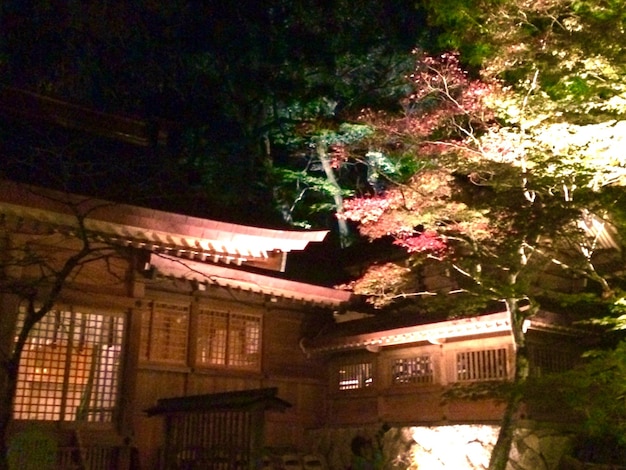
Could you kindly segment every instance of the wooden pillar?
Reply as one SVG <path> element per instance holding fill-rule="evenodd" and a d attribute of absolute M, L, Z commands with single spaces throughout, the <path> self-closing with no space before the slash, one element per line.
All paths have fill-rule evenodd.
<path fill-rule="evenodd" d="M 119 400 L 118 432 L 129 448 L 129 452 L 137 445 L 134 441 L 135 427 L 136 426 L 134 413 L 135 409 L 136 389 L 142 321 L 142 316 L 144 309 L 144 301 L 140 298 L 136 298 L 134 308 L 127 309 L 125 323 L 125 344 L 123 350 L 121 375 L 120 380 L 121 386 Z M 143 295 L 143 289 L 140 287 L 132 290 L 135 295 Z"/>

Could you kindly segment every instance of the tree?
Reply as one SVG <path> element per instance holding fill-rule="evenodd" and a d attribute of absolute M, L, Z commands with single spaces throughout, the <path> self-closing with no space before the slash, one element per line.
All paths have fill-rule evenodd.
<path fill-rule="evenodd" d="M 1 244 L 0 273 L 0 298 L 2 302 L 3 319 L 0 334 L 2 340 L 0 351 L 0 469 L 8 469 L 7 452 L 7 432 L 13 418 L 14 404 L 20 364 L 30 333 L 42 319 L 53 311 L 63 291 L 75 282 L 95 281 L 89 278 L 90 267 L 95 264 L 101 264 L 107 274 L 98 278 L 99 283 L 123 284 L 125 280 L 124 270 L 119 270 L 119 259 L 130 261 L 130 252 L 102 240 L 90 230 L 88 218 L 92 212 L 105 206 L 91 198 L 62 196 L 43 191 L 34 195 L 58 210 L 58 219 L 52 222 L 54 227 L 29 220 L 28 216 L 17 214 L 3 216 L 0 228 Z M 18 311 L 23 314 L 18 322 Z"/>
<path fill-rule="evenodd" d="M 418 16 L 433 32 L 424 43 L 440 45 L 436 56 L 420 58 L 409 82 L 410 90 L 395 108 L 388 105 L 403 87 L 381 87 L 386 81 L 367 81 L 368 74 L 387 79 L 384 67 L 366 67 L 372 57 L 393 57 L 384 43 L 392 44 L 391 52 L 403 51 L 407 44 L 397 39 L 415 27 L 407 19 L 416 11 L 399 1 L 395 16 L 383 14 L 381 2 L 371 2 L 355 12 L 350 2 L 336 2 L 318 10 L 306 2 L 272 2 L 270 6 L 248 11 L 239 4 L 175 6 L 155 12 L 147 3 L 125 15 L 113 15 L 108 28 L 101 28 L 102 11 L 70 12 L 60 16 L 74 26 L 70 42 L 50 10 L 34 10 L 16 23 L 12 10 L 19 2 L 3 4 L 5 35 L 2 62 L 12 79 L 79 97 L 106 90 L 104 103 L 144 112 L 150 106 L 194 116 L 194 122 L 206 123 L 205 116 L 218 116 L 226 125 L 198 136 L 209 143 L 198 148 L 211 152 L 219 135 L 241 143 L 232 161 L 245 179 L 295 154 L 278 136 L 291 126 L 300 132 L 287 131 L 319 151 L 306 153 L 322 162 L 332 154 L 333 176 L 346 174 L 357 197 L 343 204 L 343 217 L 356 222 L 364 235 L 373 239 L 390 238 L 407 252 L 407 261 L 376 266 L 353 287 L 381 303 L 418 298 L 426 311 L 437 298 L 419 274 L 425 262 L 436 261 L 459 278 L 445 289 L 462 310 L 472 310 L 490 300 L 506 301 L 511 313 L 518 347 L 517 381 L 525 380 L 522 321 L 556 292 L 545 289 L 538 274 L 550 269 L 588 279 L 599 299 L 609 300 L 621 286 L 621 278 L 608 280 L 597 264 L 599 247 L 587 234 L 598 235 L 610 225 L 623 234 L 623 197 L 624 169 L 616 151 L 623 139 L 624 65 L 620 44 L 625 12 L 621 2 L 553 0 L 544 2 L 485 0 L 422 1 L 426 17 Z M 324 188 L 336 210 L 342 196 L 326 172 L 315 180 L 307 173 L 283 172 L 297 188 L 286 206 L 288 215 L 305 188 Z M 511 435 L 510 421 L 505 421 L 491 467 L 504 467 Z M 69 65 L 93 72 L 94 81 L 68 83 L 47 71 L 75 70 Z M 27 31 L 46 55 L 9 54 L 12 46 L 26 48 L 22 31 Z M 362 138 L 341 142 L 343 121 L 369 130 Z M 97 52 L 77 55 L 83 59 L 67 65 L 66 48 L 83 46 Z M 336 103 L 330 120 L 323 112 L 303 112 L 323 101 Z M 161 21 L 163 25 L 184 24 L 201 36 L 174 28 L 152 28 Z M 207 160 L 184 154 L 191 167 L 203 168 Z M 521 396 L 512 394 L 506 416 L 510 419 Z M 187 87 L 193 91 L 189 100 L 178 101 Z M 199 20 L 177 22 L 181 13 Z M 309 157 L 298 170 L 315 167 Z M 84 74 L 59 73 L 65 80 Z M 530 301 L 529 310 L 519 309 L 521 301 Z M 116 90 L 115 83 L 127 84 L 128 89 Z M 114 79 L 95 82 L 113 72 Z M 460 56 L 440 51 L 460 50 Z M 166 31 L 165 40 L 156 31 Z M 417 35 L 410 34 L 411 47 Z"/>
<path fill-rule="evenodd" d="M 443 290 L 455 293 L 456 305 L 471 311 L 479 299 L 505 301 L 511 314 L 516 343 L 515 384 L 522 385 L 527 374 L 522 322 L 542 305 L 561 305 L 565 299 L 546 285 L 541 274 L 549 271 L 587 279 L 599 303 L 612 300 L 624 282 L 601 268 L 599 239 L 603 233 L 623 234 L 624 167 L 619 156 L 624 107 L 623 58 L 618 49 L 625 16 L 621 2 L 511 2 L 471 1 L 425 2 L 431 24 L 441 29 L 440 46 L 460 50 L 461 56 L 448 55 L 420 60 L 412 78 L 416 88 L 404 102 L 405 115 L 397 116 L 369 112 L 368 124 L 379 131 L 379 140 L 366 151 L 381 151 L 390 161 L 400 161 L 399 155 L 411 154 L 420 169 L 408 181 L 398 181 L 388 172 L 385 192 L 372 187 L 369 195 L 346 201 L 343 216 L 358 223 L 361 233 L 372 239 L 390 237 L 410 255 L 404 263 L 377 264 L 352 286 L 380 306 L 400 300 L 420 298 L 425 312 L 433 301 L 427 282 L 419 275 L 425 259 L 438 261 L 460 279 Z M 512 437 L 512 417 L 522 394 L 511 393 L 500 436 L 492 457 L 491 469 L 505 467 Z M 461 63 L 469 65 L 474 77 L 461 69 Z M 522 301 L 531 303 L 528 310 L 519 309 Z"/>
<path fill-rule="evenodd" d="M 364 102 L 385 101 L 390 58 L 410 49 L 418 34 L 422 16 L 410 2 L 362 2 L 357 10 L 349 1 L 321 2 L 272 0 L 268 2 L 174 1 L 162 6 L 144 0 L 127 4 L 68 4 L 51 6 L 48 1 L 22 2 L 9 0 L 0 7 L 0 26 L 4 33 L 0 41 L 0 67 L 4 84 L 26 88 L 106 112 L 135 116 L 150 121 L 167 119 L 181 124 L 181 136 L 168 162 L 183 169 L 177 176 L 215 200 L 240 211 L 243 217 L 254 217 L 264 205 L 272 210 L 273 161 L 282 157 L 271 136 L 289 124 L 288 111 L 301 104 L 307 106 L 329 96 L 342 108 L 362 106 Z"/>
<path fill-rule="evenodd" d="M 398 181 L 388 171 L 383 192 L 373 187 L 368 194 L 345 201 L 342 216 L 359 224 L 359 232 L 371 239 L 387 237 L 408 252 L 405 261 L 375 265 L 352 285 L 356 292 L 368 295 L 377 306 L 409 298 L 419 298 L 424 311 L 428 311 L 433 294 L 454 292 L 455 311 L 473 312 L 480 302 L 503 301 L 510 313 L 516 347 L 515 387 L 509 397 L 498 441 L 492 456 L 491 469 L 503 469 L 509 456 L 515 413 L 522 398 L 521 387 L 528 374 L 523 323 L 543 305 L 564 303 L 561 292 L 546 282 L 545 273 L 583 278 L 600 303 L 614 299 L 624 280 L 602 270 L 600 253 L 616 246 L 601 246 L 599 239 L 609 233 L 612 237 L 624 229 L 624 221 L 612 208 L 624 201 L 623 178 L 624 170 L 612 141 L 618 141 L 621 121 L 603 121 L 583 124 L 545 116 L 545 109 L 558 109 L 559 102 L 538 91 L 538 72 L 524 92 L 493 81 L 473 79 L 461 68 L 457 55 L 445 54 L 437 58 L 422 57 L 411 77 L 416 88 L 404 101 L 405 116 L 370 114 L 365 117 L 367 124 L 378 131 L 378 140 L 370 139 L 370 150 L 382 152 L 391 163 L 410 152 L 419 170 L 405 181 Z M 438 291 L 429 289 L 428 279 L 420 278 L 421 267 L 434 260 L 458 279 Z"/>

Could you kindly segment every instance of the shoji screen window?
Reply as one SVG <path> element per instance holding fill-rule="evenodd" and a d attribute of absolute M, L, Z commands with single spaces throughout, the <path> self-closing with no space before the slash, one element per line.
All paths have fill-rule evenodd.
<path fill-rule="evenodd" d="M 227 312 L 201 308 L 198 313 L 197 343 L 196 352 L 196 365 L 211 367 L 224 367 L 238 369 L 256 370 L 260 369 L 261 330 L 261 317 L 257 315 Z"/>
<path fill-rule="evenodd" d="M 187 349 L 189 322 L 189 305 L 184 305 L 155 301 L 149 311 L 143 312 L 142 323 L 140 358 L 145 361 L 181 365 L 187 365 Z"/>
<path fill-rule="evenodd" d="M 58 310 L 49 313 L 33 327 L 26 343 L 19 369 L 14 411 L 15 419 L 63 421 L 113 422 L 118 399 L 121 349 L 124 332 L 124 316 Z M 23 309 L 19 314 L 18 329 L 23 325 L 24 315 Z"/>

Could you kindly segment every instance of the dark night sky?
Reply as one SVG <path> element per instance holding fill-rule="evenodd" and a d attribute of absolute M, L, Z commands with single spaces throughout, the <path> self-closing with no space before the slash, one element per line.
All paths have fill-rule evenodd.
<path fill-rule="evenodd" d="M 256 180 L 262 167 L 258 160 L 258 121 L 265 111 L 259 104 L 269 96 L 274 100 L 310 99 L 333 92 L 341 103 L 351 100 L 367 86 L 335 75 L 338 57 L 371 57 L 371 51 L 386 47 L 391 51 L 410 51 L 424 21 L 410 1 L 365 1 L 357 11 L 351 1 L 317 2 L 273 0 L 263 7 L 257 2 L 190 1 L 174 0 L 170 3 L 130 2 L 99 4 L 53 2 L 48 9 L 17 0 L 6 0 L 0 8 L 0 28 L 5 33 L 0 43 L 0 176 L 109 199 L 207 218 L 275 228 L 288 228 L 274 209 L 267 182 Z M 331 284 L 347 279 L 338 262 L 368 248 L 375 255 L 380 248 L 367 243 L 346 251 L 339 250 L 334 232 L 322 245 L 309 247 L 306 254 L 293 254 L 288 267 L 293 277 Z M 58 108 L 36 105 L 27 111 L 14 101 L 10 87 L 40 93 L 105 115 L 88 130 L 67 124 Z M 112 121 L 129 117 L 146 124 L 153 130 L 166 120 L 174 124 L 164 142 L 130 143 L 111 132 Z M 205 147 L 189 150 L 185 129 L 202 129 Z M 204 157 L 193 165 L 194 151 Z M 376 66 L 368 72 L 373 76 L 380 67 Z M 78 122 L 84 117 L 73 112 Z M 320 82 L 311 86 L 311 77 Z"/>

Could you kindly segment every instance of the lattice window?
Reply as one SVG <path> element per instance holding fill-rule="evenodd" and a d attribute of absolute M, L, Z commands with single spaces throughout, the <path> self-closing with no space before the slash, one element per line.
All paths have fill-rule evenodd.
<path fill-rule="evenodd" d="M 243 369 L 260 369 L 261 321 L 260 316 L 201 309 L 198 315 L 197 343 L 196 354 L 196 364 L 207 366 L 222 366 Z"/>
<path fill-rule="evenodd" d="M 113 422 L 118 397 L 120 360 L 124 328 L 124 317 L 69 311 L 53 311 L 46 315 L 31 331 L 24 349 L 19 369 L 14 411 L 15 419 L 63 421 Z M 20 310 L 18 321 L 18 332 L 23 325 L 24 310 Z"/>
<path fill-rule="evenodd" d="M 528 347 L 530 374 L 534 376 L 540 376 L 544 374 L 557 373 L 566 371 L 572 369 L 580 359 L 580 355 L 568 350 L 560 349 L 552 346 L 533 344 L 529 344 Z"/>
<path fill-rule="evenodd" d="M 463 381 L 500 380 L 508 378 L 507 367 L 507 351 L 504 347 L 500 349 L 480 350 L 476 351 L 458 352 L 456 356 L 457 374 L 457 381 Z"/>
<path fill-rule="evenodd" d="M 350 390 L 361 389 L 369 387 L 373 385 L 372 370 L 372 362 L 367 362 L 363 363 L 343 364 L 338 367 L 338 390 Z"/>
<path fill-rule="evenodd" d="M 154 302 L 150 311 L 143 314 L 142 321 L 142 328 L 140 354 L 141 359 L 145 361 L 179 364 L 183 365 L 187 363 L 187 351 L 189 320 L 189 306 L 160 302 Z"/>
<path fill-rule="evenodd" d="M 433 368 L 431 358 L 428 354 L 413 357 L 397 359 L 392 362 L 392 384 L 426 384 L 433 383 L 434 379 Z"/>

